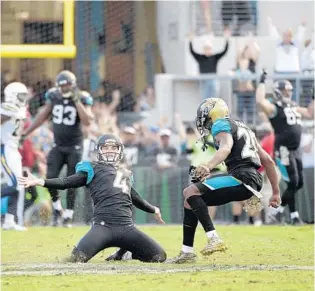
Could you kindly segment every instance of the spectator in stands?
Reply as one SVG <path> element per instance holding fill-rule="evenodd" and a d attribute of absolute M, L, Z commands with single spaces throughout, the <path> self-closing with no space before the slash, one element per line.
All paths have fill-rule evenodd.
<path fill-rule="evenodd" d="M 159 131 L 160 139 L 160 146 L 154 150 L 153 150 L 152 154 L 156 157 L 156 162 L 158 169 L 162 169 L 160 170 L 171 168 L 176 166 L 177 160 L 177 152 L 176 148 L 170 145 L 170 138 L 172 134 L 171 130 L 167 129 L 163 129 Z"/>
<path fill-rule="evenodd" d="M 240 59 L 248 59 L 249 63 L 248 68 L 251 72 L 255 74 L 256 70 L 256 65 L 260 55 L 260 48 L 256 41 L 253 40 L 246 44 L 244 48 L 240 50 L 238 57 L 238 64 Z"/>
<path fill-rule="evenodd" d="M 274 69 L 277 74 L 295 74 L 301 72 L 300 63 L 300 53 L 299 48 L 303 42 L 306 30 L 305 24 L 304 22 L 299 26 L 297 34 L 295 38 L 293 38 L 293 34 L 291 29 L 285 30 L 281 38 L 276 28 L 273 24 L 271 18 L 268 18 L 268 24 L 269 34 L 279 42 L 276 49 L 276 54 L 275 67 Z M 295 80 L 289 78 L 289 80 L 294 88 L 294 92 L 292 98 L 294 100 L 296 100 L 295 84 Z"/>
<path fill-rule="evenodd" d="M 236 86 L 235 90 L 237 95 L 237 116 L 247 123 L 251 124 L 254 122 L 255 116 L 256 101 L 255 101 L 253 81 L 247 79 L 253 75 L 249 68 L 249 59 L 241 58 L 238 63 L 238 69 L 233 73 L 237 78 L 236 82 Z"/>
<path fill-rule="evenodd" d="M 226 44 L 224 49 L 221 53 L 213 54 L 212 48 L 212 44 L 209 42 L 206 43 L 204 47 L 204 54 L 199 54 L 194 51 L 192 42 L 195 36 L 191 33 L 189 36 L 190 46 L 190 51 L 194 58 L 198 62 L 200 74 L 217 74 L 217 65 L 219 60 L 227 53 L 229 45 L 230 30 L 226 29 L 224 34 L 226 38 Z M 204 81 L 202 87 L 203 85 L 203 98 L 218 97 L 217 81 L 214 79 L 209 79 L 211 80 Z"/>
<path fill-rule="evenodd" d="M 144 155 L 144 150 L 141 144 L 138 142 L 137 137 L 137 131 L 134 127 L 130 126 L 125 126 L 127 127 L 124 127 L 121 133 L 121 139 L 124 145 L 124 161 L 128 167 L 132 167 L 134 165 L 138 163 L 140 156 L 143 157 Z"/>
<path fill-rule="evenodd" d="M 92 109 L 92 111 L 95 116 L 95 121 L 96 119 L 98 129 L 100 133 L 112 133 L 119 136 L 119 129 L 117 125 L 117 108 L 121 100 L 120 90 L 114 89 L 108 96 L 107 94 L 102 86 L 101 86 L 97 92 L 97 96 L 100 96 L 96 100 L 95 104 Z"/>
<path fill-rule="evenodd" d="M 299 59 L 300 55 L 299 51 L 299 47 L 303 42 L 306 30 L 305 24 L 304 22 L 299 26 L 297 34 L 295 38 L 293 38 L 293 34 L 291 29 L 288 29 L 283 32 L 282 39 L 280 36 L 276 28 L 273 24 L 271 18 L 268 18 L 268 24 L 269 34 L 279 42 L 276 50 L 276 54 L 275 73 L 300 73 L 300 66 Z"/>
<path fill-rule="evenodd" d="M 137 101 L 136 110 L 137 112 L 142 111 L 147 111 L 152 109 L 153 108 L 154 108 L 155 103 L 155 99 L 154 90 L 152 86 L 148 86 L 141 94 L 139 97 Z"/>
<path fill-rule="evenodd" d="M 304 50 L 302 51 L 301 60 L 301 69 L 303 73 L 307 72 L 313 74 L 314 70 L 315 54 L 314 49 L 314 45 L 311 40 L 312 39 L 309 39 L 304 42 Z"/>

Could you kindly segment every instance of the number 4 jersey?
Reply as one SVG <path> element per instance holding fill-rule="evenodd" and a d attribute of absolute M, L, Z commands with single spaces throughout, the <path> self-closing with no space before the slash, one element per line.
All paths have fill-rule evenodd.
<path fill-rule="evenodd" d="M 233 140 L 233 146 L 229 155 L 225 161 L 229 173 L 232 173 L 236 170 L 250 169 L 250 168 L 254 169 L 254 174 L 261 166 L 260 158 L 259 158 L 256 138 L 254 134 L 250 128 L 246 124 L 241 121 L 230 119 L 217 119 L 211 128 L 212 135 L 215 139 L 216 135 L 222 132 L 231 133 Z M 217 149 L 219 146 L 217 143 L 216 145 Z"/>
<path fill-rule="evenodd" d="M 87 173 L 87 179 L 86 186 L 89 190 L 95 206 L 94 213 L 94 221 L 99 223 L 103 221 L 107 224 L 122 225 L 129 225 L 133 224 L 132 215 L 132 201 L 130 193 L 132 184 L 133 183 L 132 172 L 123 167 L 116 168 L 114 165 L 98 162 L 93 163 L 85 161 L 79 162 L 76 167 L 76 173 L 83 172 Z"/>
<path fill-rule="evenodd" d="M 275 115 L 269 118 L 275 132 L 275 148 L 276 150 L 283 146 L 290 150 L 294 150 L 298 148 L 300 144 L 302 131 L 301 120 L 301 114 L 297 112 L 297 107 L 293 104 L 292 104 L 279 101 L 273 105 L 276 105 L 276 110 Z"/>
<path fill-rule="evenodd" d="M 60 146 L 69 147 L 77 145 L 81 145 L 83 141 L 83 134 L 81 128 L 80 119 L 75 105 L 73 101 L 69 98 L 64 98 L 60 93 L 58 89 L 53 88 L 46 92 L 45 99 L 46 97 L 46 102 L 52 105 L 52 118 L 54 138 L 56 145 Z M 92 105 L 93 101 L 91 97 L 87 97 L 80 93 L 79 93 L 82 104 L 87 105 Z"/>

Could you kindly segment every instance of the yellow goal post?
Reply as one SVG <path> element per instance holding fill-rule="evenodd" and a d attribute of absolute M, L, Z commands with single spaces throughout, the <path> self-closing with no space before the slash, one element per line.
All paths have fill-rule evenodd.
<path fill-rule="evenodd" d="M 45 44 L 28 44 L 12 45 L 0 44 L 0 54 L 1 58 L 71 58 L 69 59 L 75 58 L 76 54 L 76 47 L 74 41 L 74 10 L 75 0 L 64 0 L 63 19 L 63 45 Z"/>

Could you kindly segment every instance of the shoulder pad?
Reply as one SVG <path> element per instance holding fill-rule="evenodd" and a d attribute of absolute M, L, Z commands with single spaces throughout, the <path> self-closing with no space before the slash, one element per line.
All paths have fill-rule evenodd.
<path fill-rule="evenodd" d="M 47 92 L 46 90 L 45 96 L 45 100 L 48 101 L 58 92 L 57 88 L 53 87 L 54 88 L 50 88 Z"/>
<path fill-rule="evenodd" d="M 89 184 L 92 180 L 94 177 L 94 170 L 92 164 L 88 161 L 82 161 L 78 163 L 75 168 L 76 173 L 81 172 L 86 172 L 88 175 L 87 179 L 87 183 L 85 184 Z"/>
<path fill-rule="evenodd" d="M 221 132 L 224 132 L 231 133 L 231 125 L 229 120 L 225 119 L 219 119 L 215 121 L 212 127 L 212 136 L 214 137 Z"/>
<path fill-rule="evenodd" d="M 83 104 L 91 106 L 93 105 L 93 98 L 89 92 L 85 91 L 81 91 L 80 94 L 80 99 Z"/>

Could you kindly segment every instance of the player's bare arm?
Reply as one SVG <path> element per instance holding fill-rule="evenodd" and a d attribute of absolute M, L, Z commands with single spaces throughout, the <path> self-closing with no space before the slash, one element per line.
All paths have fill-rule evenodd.
<path fill-rule="evenodd" d="M 87 105 L 83 105 L 80 101 L 76 102 L 75 101 L 75 105 L 79 115 L 81 123 L 85 126 L 90 126 L 92 123 L 93 119 L 93 115 L 91 110 L 91 106 Z"/>
<path fill-rule="evenodd" d="M 265 84 L 264 83 L 260 83 L 257 88 L 256 91 L 256 101 L 261 110 L 269 117 L 274 115 L 276 109 L 275 105 L 265 98 L 266 94 Z"/>
<path fill-rule="evenodd" d="M 231 133 L 221 132 L 215 136 L 215 140 L 218 145 L 219 143 L 219 148 L 214 155 L 211 160 L 207 163 L 207 167 L 208 167 L 210 171 L 217 166 L 226 160 L 226 159 L 229 155 L 233 146 L 233 139 Z"/>
<path fill-rule="evenodd" d="M 29 135 L 31 133 L 43 124 L 48 119 L 51 114 L 52 110 L 52 105 L 48 103 L 46 103 L 43 107 L 42 109 L 37 116 L 35 120 L 31 125 L 31 126 L 24 131 L 23 134 L 25 136 Z"/>
<path fill-rule="evenodd" d="M 313 119 L 314 117 L 314 101 L 312 101 L 307 108 L 305 107 L 297 107 L 297 112 L 299 112 L 302 116 L 303 118 L 308 119 Z"/>
<path fill-rule="evenodd" d="M 270 201 L 270 206 L 277 208 L 280 204 L 281 202 L 279 184 L 279 179 L 274 162 L 268 153 L 257 143 L 258 153 L 260 159 L 262 164 L 265 168 L 265 171 L 268 178 L 271 184 L 273 194 L 272 195 L 269 201 Z"/>

